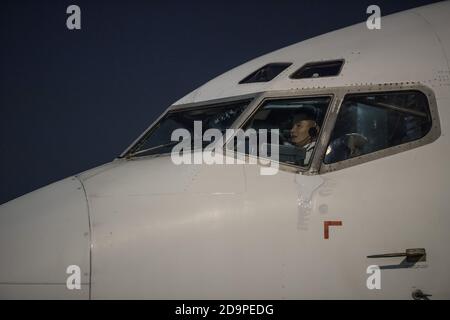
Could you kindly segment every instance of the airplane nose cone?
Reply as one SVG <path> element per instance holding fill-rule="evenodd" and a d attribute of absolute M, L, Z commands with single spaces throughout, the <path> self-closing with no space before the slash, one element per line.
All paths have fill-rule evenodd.
<path fill-rule="evenodd" d="M 0 299 L 11 298 L 33 298 L 88 297 L 90 237 L 88 206 L 83 186 L 77 178 L 73 177 L 57 182 L 11 201 L 0 206 Z M 69 291 L 66 285 L 68 275 L 66 271 L 69 265 L 77 265 L 81 271 L 81 290 Z"/>

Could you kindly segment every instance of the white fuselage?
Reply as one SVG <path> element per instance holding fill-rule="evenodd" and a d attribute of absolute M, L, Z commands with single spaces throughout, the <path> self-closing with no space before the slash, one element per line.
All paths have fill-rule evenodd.
<path fill-rule="evenodd" d="M 330 95 L 333 99 L 319 140 L 312 165 L 307 171 L 281 165 L 278 174 L 263 176 L 258 164 L 208 165 L 174 165 L 169 154 L 128 159 L 124 157 L 107 164 L 53 184 L 0 206 L 0 298 L 133 299 L 357 299 L 410 299 L 413 292 L 418 289 L 438 299 L 450 299 L 450 251 L 447 247 L 450 237 L 450 172 L 448 168 L 450 117 L 450 2 L 442 2 L 382 18 L 382 29 L 369 31 L 363 23 L 299 43 L 255 59 L 212 80 L 172 105 L 167 111 L 208 105 L 214 102 L 251 97 L 253 101 L 233 125 L 237 129 L 265 101 L 272 98 Z M 417 90 L 426 94 L 433 112 L 433 130 L 421 143 L 401 146 L 389 152 L 324 167 L 321 159 L 340 104 L 348 93 Z M 306 62 L 341 59 L 346 61 L 339 76 L 307 79 L 292 79 L 288 76 Z M 271 62 L 292 62 L 291 66 L 270 82 L 244 84 L 237 83 L 259 67 Z M 426 248 L 426 260 L 410 265 L 401 264 L 402 257 L 368 258 L 369 255 L 402 252 L 411 248 Z M 81 290 L 68 290 L 66 285 L 68 265 L 78 265 L 81 270 Z M 377 264 L 381 269 L 381 289 L 367 289 L 367 267 Z M 329 227 L 327 239 L 324 230 L 327 220 L 342 224 Z"/>

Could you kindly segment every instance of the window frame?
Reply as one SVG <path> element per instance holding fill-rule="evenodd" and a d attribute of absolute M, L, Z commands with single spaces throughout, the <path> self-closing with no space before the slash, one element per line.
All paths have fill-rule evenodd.
<path fill-rule="evenodd" d="M 422 146 L 433 142 L 438 139 L 441 133 L 439 117 L 435 95 L 431 89 L 421 84 L 409 83 L 403 84 L 399 82 L 394 84 L 372 85 L 345 87 L 335 89 L 339 100 L 339 105 L 337 109 L 334 113 L 332 119 L 327 119 L 327 141 L 322 147 L 320 158 L 314 160 L 320 162 L 318 174 L 322 174 L 339 170 L 362 164 L 371 161 L 379 159 Z M 402 92 L 405 91 L 417 91 L 423 93 L 427 99 L 431 120 L 431 125 L 430 129 L 426 135 L 418 139 L 408 142 L 355 157 L 330 164 L 326 164 L 323 162 L 326 150 L 339 113 L 341 111 L 342 103 L 347 95 L 356 94 L 364 94 L 396 92 Z"/>
<path fill-rule="evenodd" d="M 249 102 L 247 107 L 237 119 L 233 123 L 229 128 L 234 128 L 238 125 L 243 114 L 247 112 L 254 102 L 255 98 L 260 94 L 258 93 L 251 93 L 253 94 L 248 94 L 224 98 L 215 99 L 196 103 L 190 103 L 177 105 L 173 105 L 166 109 L 162 114 L 158 116 L 154 122 L 129 145 L 117 158 L 118 159 L 127 158 L 136 146 L 139 144 L 141 140 L 149 134 L 155 129 L 157 124 L 169 113 L 179 111 L 183 111 L 201 109 L 211 107 L 220 107 L 229 104 L 243 102 L 247 101 Z M 163 156 L 170 155 L 170 153 L 163 153 L 159 154 L 155 154 L 134 158 L 131 159 L 137 159 L 149 157 L 158 157 Z"/>
<path fill-rule="evenodd" d="M 422 146 L 433 142 L 438 139 L 441 133 L 439 116 L 434 92 L 428 86 L 413 82 L 405 83 L 388 83 L 372 85 L 360 85 L 356 84 L 351 86 L 337 87 L 307 88 L 278 91 L 267 91 L 259 93 L 252 102 L 236 121 L 238 128 L 243 128 L 257 110 L 262 107 L 266 100 L 283 99 L 307 98 L 319 96 L 331 96 L 332 98 L 324 119 L 320 133 L 310 163 L 308 167 L 301 167 L 296 165 L 278 162 L 280 171 L 284 171 L 309 175 L 320 175 L 325 173 L 343 169 L 392 155 Z M 396 92 L 399 91 L 418 91 L 424 94 L 427 99 L 432 122 L 431 127 L 427 134 L 422 138 L 402 144 L 331 164 L 325 164 L 323 161 L 328 144 L 344 99 L 347 94 L 368 93 Z M 249 157 L 258 158 L 252 155 L 243 154 L 245 161 L 248 162 Z M 224 149 L 234 137 L 234 135 L 225 141 Z"/>
<path fill-rule="evenodd" d="M 289 79 L 296 80 L 305 80 L 327 78 L 336 77 L 340 76 L 346 62 L 345 59 L 334 59 L 330 60 L 312 61 L 311 61 L 304 64 L 299 68 L 291 74 L 289 75 Z M 304 69 L 311 66 L 329 63 L 333 63 L 335 62 L 341 62 L 341 65 L 337 74 L 333 75 L 314 77 L 305 77 L 301 78 L 295 77 L 295 75 Z"/>
<path fill-rule="evenodd" d="M 267 100 L 278 100 L 327 96 L 332 97 L 325 116 L 309 166 L 305 167 L 279 162 L 279 170 L 307 175 L 318 175 L 347 168 L 416 148 L 433 142 L 440 137 L 441 131 L 436 99 L 435 95 L 431 88 L 416 82 L 406 82 L 404 83 L 364 84 L 357 84 L 340 87 L 302 88 L 286 90 L 266 91 L 204 101 L 177 105 L 173 105 L 167 109 L 117 158 L 125 158 L 137 143 L 169 112 L 179 110 L 201 108 L 248 100 L 250 101 L 247 107 L 229 128 L 231 129 L 241 129 Z M 344 98 L 347 94 L 364 93 L 377 93 L 397 91 L 412 91 L 410 90 L 422 92 L 427 97 L 432 124 L 428 133 L 422 138 L 409 142 L 331 164 L 325 164 L 323 161 L 330 137 L 332 132 Z M 259 158 L 252 155 L 242 154 L 247 164 L 250 157 Z M 235 137 L 233 135 L 224 141 L 223 148 Z M 167 153 L 151 155 L 146 157 L 157 157 L 167 155 Z"/>
<path fill-rule="evenodd" d="M 331 99 L 324 117 L 322 125 L 325 126 L 328 118 L 335 106 L 336 100 L 332 88 L 321 89 L 323 90 L 311 89 L 304 89 L 284 91 L 267 91 L 260 94 L 255 99 L 251 109 L 246 109 L 250 112 L 246 112 L 240 116 L 245 116 L 239 124 L 239 129 L 243 128 L 267 101 L 297 99 L 321 97 L 330 97 Z M 307 174 L 313 168 L 312 172 L 317 172 L 318 168 L 314 168 L 314 164 L 317 152 L 321 144 L 323 132 L 325 131 L 323 127 L 321 127 L 317 140 L 316 147 L 315 147 L 311 156 L 311 160 L 307 166 L 303 166 L 277 161 L 280 170 L 295 173 L 303 173 Z M 237 152 L 245 161 L 245 163 L 248 163 L 250 158 L 258 160 L 261 157 L 249 154 L 244 154 Z M 234 140 L 235 134 L 225 141 L 224 145 L 224 149 L 227 148 L 228 143 Z"/>
<path fill-rule="evenodd" d="M 238 83 L 238 85 L 244 85 L 266 83 L 270 82 L 279 76 L 293 66 L 293 62 L 270 62 L 258 68 L 257 69 L 246 76 L 241 80 Z M 285 65 L 284 69 L 282 70 L 271 79 L 266 81 L 256 81 L 248 82 L 248 78 L 249 79 L 262 69 L 267 67 L 271 65 Z"/>

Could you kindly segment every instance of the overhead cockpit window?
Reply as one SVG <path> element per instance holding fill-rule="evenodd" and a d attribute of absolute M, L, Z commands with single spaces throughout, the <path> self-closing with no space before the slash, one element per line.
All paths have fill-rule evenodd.
<path fill-rule="evenodd" d="M 185 109 L 169 112 L 147 133 L 131 148 L 127 155 L 129 157 L 133 157 L 149 155 L 170 153 L 172 149 L 179 141 L 172 141 L 172 133 L 177 129 L 185 129 L 189 132 L 192 139 L 199 138 L 195 135 L 198 133 L 203 136 L 204 132 L 209 129 L 217 129 L 224 133 L 234 122 L 243 111 L 249 104 L 251 100 L 235 102 L 225 104 Z M 201 132 L 194 132 L 194 121 L 201 121 Z M 202 142 L 204 147 L 212 142 Z"/>
<path fill-rule="evenodd" d="M 263 82 L 267 82 L 273 79 L 274 78 L 291 65 L 293 63 L 271 63 L 262 67 L 255 71 L 245 78 L 238 83 L 241 84 L 248 83 Z"/>
<path fill-rule="evenodd" d="M 402 144 L 422 138 L 430 131 L 432 122 L 427 97 L 419 91 L 404 91 L 398 92 L 355 94 L 350 94 L 345 97 L 339 112 L 324 159 L 324 163 L 329 164 L 345 160 Z"/>
<path fill-rule="evenodd" d="M 239 148 L 237 140 L 232 147 L 236 150 L 245 150 L 245 153 L 264 157 L 264 153 L 260 152 L 263 148 L 269 152 L 275 147 L 278 148 L 279 161 L 288 164 L 305 167 L 310 164 L 312 157 L 329 104 L 331 100 L 331 96 L 323 96 L 319 97 L 297 98 L 270 100 L 266 101 L 248 121 L 243 128 L 246 132 L 252 131 L 260 140 L 260 134 L 262 129 L 267 130 L 267 141 L 258 141 L 256 145 L 248 142 L 252 139 L 250 136 L 244 147 Z M 278 129 L 278 135 L 276 135 L 276 141 L 272 141 L 273 135 L 269 132 L 273 129 Z"/>
<path fill-rule="evenodd" d="M 293 79 L 298 79 L 315 78 L 337 76 L 340 72 L 344 63 L 344 60 L 334 60 L 332 61 L 327 61 L 308 63 L 303 66 L 298 70 L 289 77 Z"/>

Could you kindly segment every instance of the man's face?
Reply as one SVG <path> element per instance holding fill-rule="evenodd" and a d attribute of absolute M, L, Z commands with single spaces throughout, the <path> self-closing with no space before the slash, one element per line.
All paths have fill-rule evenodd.
<path fill-rule="evenodd" d="M 294 123 L 292 128 L 290 132 L 291 136 L 291 142 L 296 145 L 301 147 L 302 146 L 308 142 L 309 134 L 309 129 L 315 127 L 315 121 L 311 120 L 302 120 Z"/>

